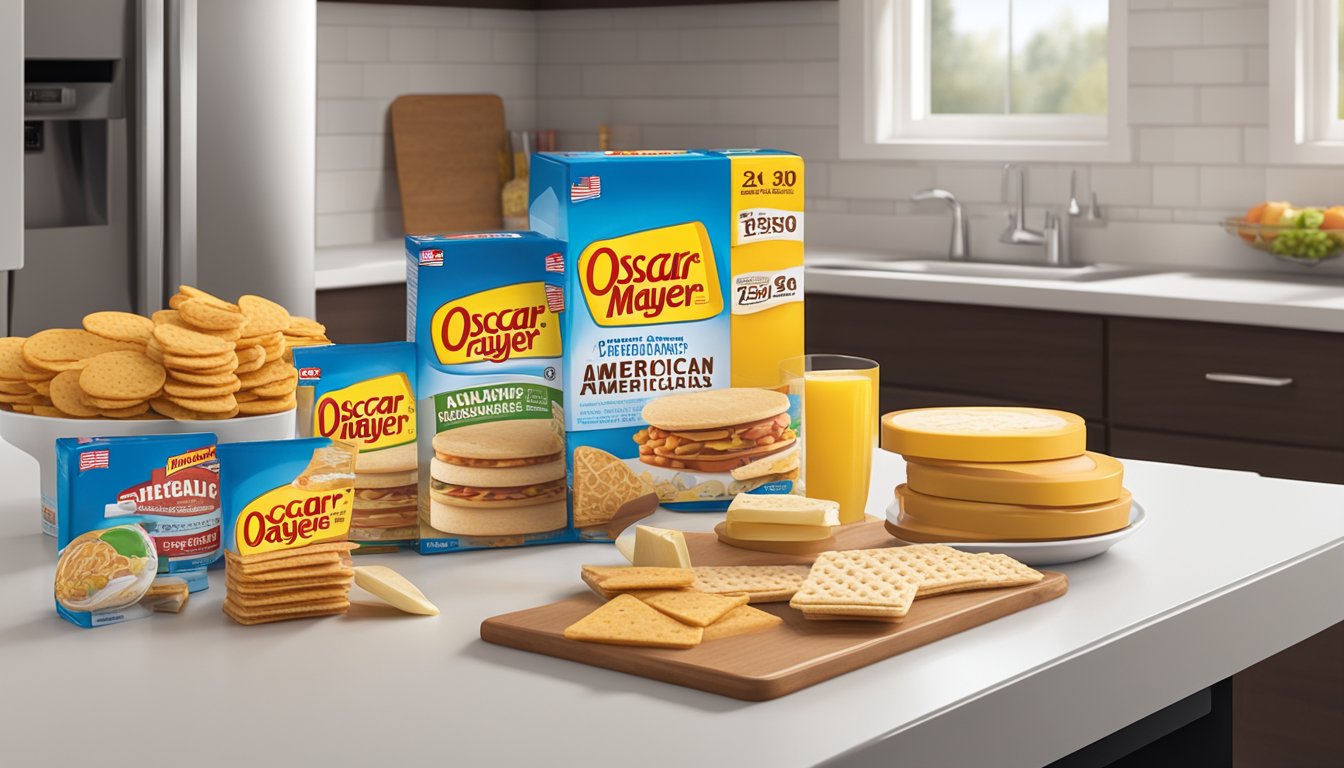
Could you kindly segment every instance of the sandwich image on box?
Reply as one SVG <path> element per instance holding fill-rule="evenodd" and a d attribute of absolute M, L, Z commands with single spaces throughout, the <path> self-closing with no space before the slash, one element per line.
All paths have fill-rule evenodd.
<path fill-rule="evenodd" d="M 419 482 L 419 552 L 430 553 L 572 541 L 574 536 L 565 499 L 564 412 L 561 385 L 561 317 L 565 309 L 563 243 L 534 233 L 503 232 L 407 237 L 408 293 L 408 336 L 416 345 Z"/>
<path fill-rule="evenodd" d="M 565 423 L 573 523 L 581 539 L 606 541 L 660 504 L 681 511 L 722 511 L 738 492 L 792 493 L 797 477 L 798 407 L 776 388 L 782 359 L 802 353 L 801 269 L 802 163 L 796 156 L 767 150 L 687 151 L 542 153 L 532 160 L 530 183 L 530 221 L 535 230 L 562 240 L 568 310 L 562 319 L 564 346 L 562 378 L 566 395 Z M 748 347 L 740 374 L 735 356 Z M 742 257 L 742 275 L 733 260 Z"/>
<path fill-rule="evenodd" d="M 546 420 L 533 419 L 470 425 L 436 434 L 433 440 L 434 457 L 431 461 L 430 525 L 439 530 L 484 537 L 542 533 L 562 528 L 567 523 L 565 469 L 563 442 Z"/>
<path fill-rule="evenodd" d="M 355 467 L 354 498 L 348 538 L 360 545 L 357 552 L 387 551 L 401 545 L 413 545 L 418 538 L 418 455 L 415 393 L 415 346 L 407 341 L 390 343 L 299 347 L 293 350 L 294 364 L 298 371 L 298 434 L 302 437 L 326 437 L 354 444 L 359 450 Z"/>

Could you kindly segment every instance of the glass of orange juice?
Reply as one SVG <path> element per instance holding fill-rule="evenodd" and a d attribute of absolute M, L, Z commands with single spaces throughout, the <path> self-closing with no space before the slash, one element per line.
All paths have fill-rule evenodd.
<path fill-rule="evenodd" d="M 864 521 L 873 451 L 877 441 L 879 378 L 878 362 L 854 356 L 821 354 L 790 358 L 781 367 L 781 377 L 790 394 L 802 398 L 803 488 L 808 497 L 839 501 L 841 524 Z"/>

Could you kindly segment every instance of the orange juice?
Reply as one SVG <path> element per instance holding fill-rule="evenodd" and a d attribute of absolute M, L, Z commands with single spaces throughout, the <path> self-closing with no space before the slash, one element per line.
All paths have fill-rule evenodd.
<path fill-rule="evenodd" d="M 876 408 L 873 382 L 878 374 L 876 367 L 866 370 L 810 371 L 804 374 L 803 435 L 805 442 L 805 490 L 808 497 L 834 500 L 840 503 L 841 524 L 863 521 L 865 515 L 873 447 L 876 433 Z"/>

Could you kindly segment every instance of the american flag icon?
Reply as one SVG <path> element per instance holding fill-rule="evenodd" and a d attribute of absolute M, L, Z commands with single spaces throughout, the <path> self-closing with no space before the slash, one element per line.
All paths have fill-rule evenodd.
<path fill-rule="evenodd" d="M 561 253 L 557 252 L 549 254 L 545 257 L 545 271 L 549 272 L 564 273 L 564 259 Z"/>
<path fill-rule="evenodd" d="M 545 287 L 545 295 L 548 308 L 552 313 L 559 313 L 564 311 L 565 305 L 563 287 L 547 284 Z"/>
<path fill-rule="evenodd" d="M 109 450 L 86 451 L 80 455 L 79 470 L 82 472 L 88 470 L 100 468 L 108 468 L 109 464 Z"/>
<path fill-rule="evenodd" d="M 577 183 L 571 185 L 570 194 L 571 202 L 576 202 L 593 199 L 600 197 L 601 191 L 601 187 L 600 176 L 591 176 L 581 177 Z"/>

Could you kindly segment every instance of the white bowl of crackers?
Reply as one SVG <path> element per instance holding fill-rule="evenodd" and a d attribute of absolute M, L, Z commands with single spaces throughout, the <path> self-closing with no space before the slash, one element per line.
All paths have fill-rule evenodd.
<path fill-rule="evenodd" d="M 94 437 L 199 432 L 214 432 L 221 443 L 294 437 L 297 376 L 289 352 L 290 347 L 329 343 L 324 327 L 312 320 L 291 316 L 284 307 L 257 296 L 243 296 L 234 304 L 189 286 L 183 286 L 170 300 L 171 309 L 158 311 L 148 318 L 125 312 L 96 312 L 85 317 L 81 329 L 50 329 L 25 337 L 0 338 L 0 438 L 35 457 L 41 466 L 44 528 L 55 521 L 55 439 L 59 437 Z"/>

